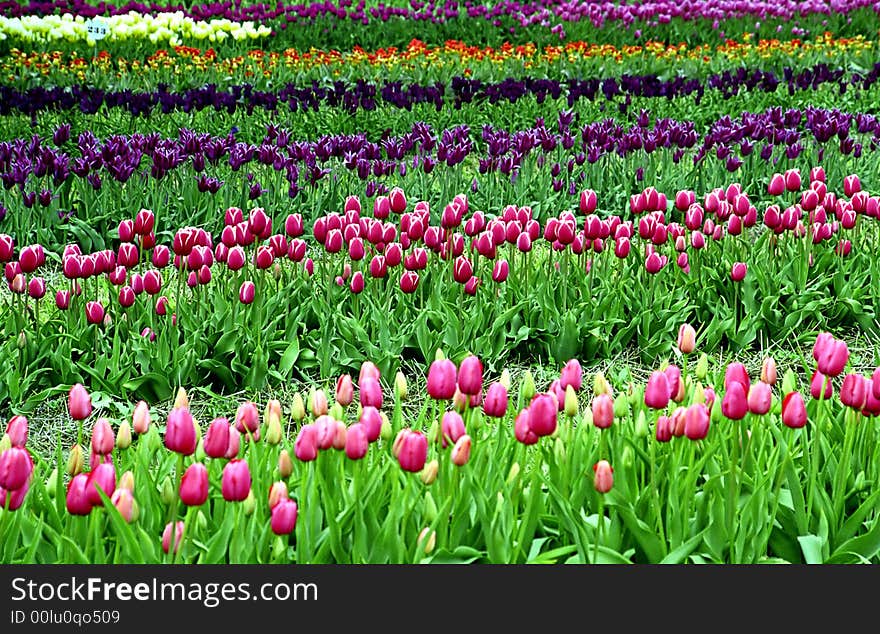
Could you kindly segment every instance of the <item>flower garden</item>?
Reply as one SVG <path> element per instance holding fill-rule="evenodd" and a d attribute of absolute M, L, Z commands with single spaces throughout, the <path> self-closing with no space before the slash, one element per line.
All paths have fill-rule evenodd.
<path fill-rule="evenodd" d="M 879 6 L 862 0 L 640 2 L 422 0 L 188 4 L 2 0 L 0 6 L 0 288 L 0 560 L 4 563 L 880 563 L 880 320 L 880 119 Z"/>

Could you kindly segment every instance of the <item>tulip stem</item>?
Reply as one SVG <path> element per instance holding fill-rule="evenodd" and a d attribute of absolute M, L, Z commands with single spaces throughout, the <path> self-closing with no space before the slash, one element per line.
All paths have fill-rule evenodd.
<path fill-rule="evenodd" d="M 812 428 L 816 431 L 812 439 L 812 447 L 803 447 L 806 454 L 809 448 L 810 458 L 810 464 L 808 488 L 809 493 L 807 501 L 807 516 L 808 527 L 812 517 L 813 501 L 816 494 L 815 490 L 818 473 L 818 465 L 821 455 L 821 448 L 822 428 L 825 423 L 825 392 L 831 380 L 829 376 L 823 375 L 822 384 L 818 401 L 817 416 L 816 424 Z"/>
<path fill-rule="evenodd" d="M 599 493 L 599 509 L 597 519 L 597 524 L 595 546 L 593 559 L 592 563 L 597 565 L 598 561 L 599 546 L 601 539 L 604 526 L 604 493 Z"/>

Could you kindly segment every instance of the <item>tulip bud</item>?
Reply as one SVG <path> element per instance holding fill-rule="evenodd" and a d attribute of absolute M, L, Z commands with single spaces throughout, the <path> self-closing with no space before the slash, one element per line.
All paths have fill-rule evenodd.
<path fill-rule="evenodd" d="M 271 510 L 273 508 L 278 504 L 284 500 L 289 499 L 288 491 L 286 483 L 282 481 L 276 481 L 271 485 L 268 496 L 268 505 Z"/>
<path fill-rule="evenodd" d="M 432 523 L 435 521 L 438 515 L 438 510 L 436 504 L 430 491 L 426 491 L 425 496 L 424 517 L 427 522 Z M 423 470 L 422 475 L 426 472 Z"/>
<path fill-rule="evenodd" d="M 517 479 L 520 472 L 521 468 L 518 462 L 514 462 L 511 466 L 508 475 L 506 479 L 506 484 L 509 485 L 513 483 Z"/>
<path fill-rule="evenodd" d="M 777 369 L 775 359 L 768 357 L 762 361 L 761 381 L 769 385 L 775 385 L 777 378 Z"/>
<path fill-rule="evenodd" d="M 506 391 L 510 391 L 512 383 L 511 382 L 511 376 L 509 371 L 506 367 L 502 372 L 498 382 L 504 387 Z"/>
<path fill-rule="evenodd" d="M 132 492 L 134 492 L 134 476 L 132 470 L 128 470 L 123 473 L 119 480 L 117 484 L 117 489 L 127 489 Z"/>
<path fill-rule="evenodd" d="M 536 388 L 533 376 L 528 368 L 524 373 L 520 385 L 520 396 L 523 402 L 529 403 L 536 393 Z"/>
<path fill-rule="evenodd" d="M 564 404 L 564 411 L 567 416 L 572 417 L 576 416 L 578 412 L 578 403 L 577 396 L 572 385 L 568 385 L 565 389 Z"/>
<path fill-rule="evenodd" d="M 554 459 L 557 464 L 561 465 L 567 463 L 567 454 L 566 447 L 562 440 L 559 436 L 555 436 L 554 445 L 553 449 L 554 453 Z"/>
<path fill-rule="evenodd" d="M 396 398 L 401 401 L 407 400 L 408 392 L 407 381 L 405 375 L 400 371 L 398 371 L 395 376 L 394 389 Z"/>
<path fill-rule="evenodd" d="M 695 341 L 696 333 L 693 327 L 689 324 L 682 324 L 679 330 L 677 344 L 680 351 L 684 354 L 691 354 L 695 348 Z"/>
<path fill-rule="evenodd" d="M 698 361 L 697 365 L 695 369 L 695 376 L 702 381 L 705 380 L 708 373 L 708 357 L 704 352 L 700 357 Z"/>
<path fill-rule="evenodd" d="M 92 405 L 90 396 L 82 384 L 77 383 L 71 387 L 68 399 L 68 410 L 71 417 L 75 420 L 84 420 L 92 413 Z"/>
<path fill-rule="evenodd" d="M 174 485 L 171 480 L 170 476 L 166 476 L 162 483 L 160 491 L 160 498 L 167 506 L 173 503 L 175 499 L 175 494 Z"/>
<path fill-rule="evenodd" d="M 143 434 L 147 433 L 151 422 L 150 418 L 149 407 L 145 401 L 139 401 L 136 406 L 132 416 L 133 430 L 138 434 Z"/>
<path fill-rule="evenodd" d="M 190 465 L 185 471 L 181 479 L 179 490 L 180 499 L 182 503 L 188 506 L 199 506 L 203 504 L 207 501 L 209 489 L 208 482 L 208 473 L 204 464 L 197 462 Z"/>
<path fill-rule="evenodd" d="M 81 448 L 79 444 L 74 444 L 70 451 L 66 466 L 66 473 L 72 477 L 81 473 L 84 466 L 84 456 Z"/>
<path fill-rule="evenodd" d="M 272 445 L 276 445 L 280 443 L 282 439 L 283 433 L 282 427 L 280 422 L 280 418 L 276 416 L 271 416 L 266 429 L 266 435 L 265 439 L 268 444 Z"/>
<path fill-rule="evenodd" d="M 417 542 L 420 548 L 425 554 L 429 554 L 434 550 L 436 542 L 436 532 L 429 527 L 425 527 L 420 533 Z"/>
<path fill-rule="evenodd" d="M 452 463 L 457 466 L 464 466 L 469 461 L 472 444 L 471 436 L 465 434 L 460 436 L 453 447 L 450 456 Z"/>
<path fill-rule="evenodd" d="M 611 386 L 603 372 L 599 371 L 594 375 L 593 388 L 594 396 L 598 396 L 602 394 L 613 396 L 613 391 Z"/>
<path fill-rule="evenodd" d="M 791 428 L 799 428 L 804 427 L 807 421 L 807 417 L 806 410 L 803 398 L 799 392 L 789 392 L 784 398 L 782 404 L 782 422 L 787 426 Z"/>
<path fill-rule="evenodd" d="M 123 421 L 120 425 L 116 437 L 116 447 L 121 450 L 129 448 L 132 442 L 131 427 L 128 421 Z"/>
<path fill-rule="evenodd" d="M 278 466 L 279 473 L 282 478 L 289 478 L 293 470 L 293 462 L 287 450 L 284 449 L 279 453 Z"/>
<path fill-rule="evenodd" d="M 164 552 L 168 554 L 172 547 L 172 529 L 174 532 L 174 539 L 173 550 L 175 554 L 178 552 L 183 535 L 185 527 L 184 521 L 178 521 L 175 523 L 169 522 L 164 529 L 162 537 L 162 547 Z"/>
<path fill-rule="evenodd" d="M 322 415 L 326 415 L 328 412 L 328 401 L 325 392 L 321 389 L 310 391 L 309 398 L 309 408 L 313 415 L 316 418 Z"/>
<path fill-rule="evenodd" d="M 132 491 L 128 489 L 117 488 L 113 493 L 111 497 L 111 502 L 126 522 L 130 523 L 136 520 L 138 515 L 137 505 L 134 499 Z"/>
<path fill-rule="evenodd" d="M 305 406 L 301 393 L 297 392 L 293 396 L 291 408 L 291 416 L 294 421 L 299 422 L 305 418 L 306 414 Z"/>
<path fill-rule="evenodd" d="M 420 475 L 421 480 L 426 486 L 430 486 L 436 479 L 439 471 L 439 463 L 435 458 L 425 465 Z"/>

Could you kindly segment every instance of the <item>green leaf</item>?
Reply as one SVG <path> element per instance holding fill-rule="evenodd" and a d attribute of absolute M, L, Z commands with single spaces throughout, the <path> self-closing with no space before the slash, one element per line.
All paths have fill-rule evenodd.
<path fill-rule="evenodd" d="M 823 562 L 822 551 L 825 540 L 818 536 L 810 534 L 797 537 L 805 560 L 807 564 L 818 564 Z"/>
<path fill-rule="evenodd" d="M 849 539 L 838 547 L 827 561 L 827 563 L 854 563 L 860 560 L 860 558 L 871 559 L 875 557 L 880 551 L 880 521 L 875 520 L 871 529 L 867 534 Z"/>
<path fill-rule="evenodd" d="M 279 364 L 279 368 L 282 375 L 287 375 L 297 361 L 300 352 L 299 343 L 299 339 L 295 334 L 283 353 Z"/>

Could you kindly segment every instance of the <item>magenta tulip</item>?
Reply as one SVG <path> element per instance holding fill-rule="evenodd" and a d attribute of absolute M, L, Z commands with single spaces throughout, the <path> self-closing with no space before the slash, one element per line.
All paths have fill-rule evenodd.
<path fill-rule="evenodd" d="M 230 426 L 227 418 L 220 417 L 214 419 L 209 426 L 203 440 L 203 448 L 206 454 L 212 458 L 224 458 L 229 447 L 230 433 Z"/>
<path fill-rule="evenodd" d="M 447 400 L 453 397 L 456 389 L 457 371 L 455 364 L 450 359 L 439 359 L 432 362 L 429 368 L 427 380 L 427 390 L 430 397 L 436 400 Z"/>
<path fill-rule="evenodd" d="M 79 473 L 71 479 L 68 484 L 66 498 L 66 507 L 68 512 L 72 515 L 88 515 L 91 511 L 92 505 L 88 500 L 87 493 L 87 487 L 89 480 L 89 473 Z"/>
<path fill-rule="evenodd" d="M 734 381 L 727 387 L 721 404 L 722 414 L 730 420 L 740 420 L 744 418 L 749 410 L 749 405 L 745 390 L 740 382 Z"/>
<path fill-rule="evenodd" d="M 460 391 L 465 394 L 471 396 L 482 392 L 482 378 L 483 368 L 482 363 L 479 358 L 474 355 L 468 355 L 461 363 L 458 371 L 457 384 Z"/>
<path fill-rule="evenodd" d="M 304 462 L 315 460 L 318 454 L 318 446 L 317 429 L 314 424 L 306 424 L 301 427 L 296 439 L 294 448 L 294 452 L 297 459 Z"/>
<path fill-rule="evenodd" d="M 112 453 L 115 445 L 115 436 L 108 419 L 102 417 L 97 420 L 92 430 L 91 447 L 93 452 L 100 455 L 106 455 Z"/>
<path fill-rule="evenodd" d="M 195 453 L 197 442 L 195 423 L 188 407 L 173 408 L 168 415 L 164 440 L 165 448 L 185 456 Z"/>
<path fill-rule="evenodd" d="M 833 396 L 833 389 L 832 380 L 824 375 L 819 370 L 815 370 L 811 378 L 810 389 L 811 397 L 816 400 L 830 400 Z"/>
<path fill-rule="evenodd" d="M 552 395 L 548 393 L 543 393 L 535 396 L 529 406 L 529 415 L 528 419 L 529 429 L 538 437 L 552 435 L 556 429 L 558 420 L 558 413 L 559 409 L 557 399 Z"/>
<path fill-rule="evenodd" d="M 70 388 L 68 399 L 68 410 L 71 417 L 75 420 L 84 420 L 91 414 L 92 410 L 91 398 L 85 388 L 82 384 L 77 383 Z"/>
<path fill-rule="evenodd" d="M 428 444 L 427 438 L 422 431 L 403 430 L 403 434 L 399 442 L 397 453 L 397 459 L 402 469 L 409 472 L 418 473 L 424 468 L 427 456 Z"/>
<path fill-rule="evenodd" d="M 592 402 L 592 410 L 593 424 L 600 429 L 607 429 L 613 424 L 614 416 L 614 405 L 613 400 L 609 394 L 600 394 L 595 396 Z"/>
<path fill-rule="evenodd" d="M 843 404 L 857 410 L 864 408 L 867 399 L 868 391 L 872 389 L 872 382 L 858 374 L 850 373 L 845 376 L 840 391 L 840 399 Z"/>
<path fill-rule="evenodd" d="M 799 392 L 790 392 L 784 398 L 782 404 L 782 422 L 787 426 L 791 428 L 799 428 L 804 427 L 807 421 L 807 414 L 803 398 Z"/>
<path fill-rule="evenodd" d="M 709 411 L 704 404 L 697 403 L 688 407 L 685 411 L 684 435 L 691 440 L 698 440 L 706 438 L 710 424 L 710 416 Z M 734 390 L 741 389 L 740 384 L 734 384 Z M 743 403 L 745 401 L 743 396 Z"/>
<path fill-rule="evenodd" d="M 251 281 L 244 281 L 240 288 L 239 296 L 240 302 L 247 305 L 253 303 L 255 296 L 255 284 Z"/>
<path fill-rule="evenodd" d="M 670 388 L 667 376 L 664 372 L 658 371 L 653 371 L 649 379 L 645 388 L 644 399 L 645 405 L 653 409 L 665 409 L 668 405 L 670 398 Z"/>
<path fill-rule="evenodd" d="M 109 462 L 103 462 L 93 468 L 88 477 L 86 488 L 86 495 L 88 502 L 93 506 L 102 506 L 102 501 L 98 489 L 99 489 L 109 498 L 113 493 L 116 487 L 116 475 L 114 466 Z"/>
<path fill-rule="evenodd" d="M 581 390 L 583 379 L 583 373 L 581 365 L 577 359 L 570 359 L 565 365 L 561 371 L 559 381 L 560 388 L 564 391 L 570 384 L 575 391 Z"/>
<path fill-rule="evenodd" d="M 288 535 L 294 531 L 296 524 L 298 509 L 296 501 L 288 498 L 281 501 L 272 508 L 270 524 L 273 532 L 277 535 Z"/>
<path fill-rule="evenodd" d="M 613 486 L 613 469 L 608 461 L 604 460 L 601 460 L 593 466 L 594 474 L 594 487 L 597 492 L 604 494 L 609 492 Z"/>
<path fill-rule="evenodd" d="M 12 447 L 0 453 L 0 487 L 8 491 L 16 490 L 21 488 L 26 485 L 33 471 L 33 463 L 29 453 L 26 449 L 18 447 Z"/>
<path fill-rule="evenodd" d="M 506 388 L 500 382 L 493 382 L 487 390 L 483 405 L 483 410 L 486 415 L 497 418 L 501 418 L 506 414 L 508 406 L 508 393 Z"/>
<path fill-rule="evenodd" d="M 441 420 L 441 445 L 444 449 L 449 445 L 454 444 L 460 437 L 466 433 L 465 425 L 463 419 L 459 413 L 455 411 L 448 411 L 443 416 Z"/>
<path fill-rule="evenodd" d="M 179 495 L 182 502 L 188 506 L 199 506 L 205 503 L 208 498 L 209 489 L 208 472 L 204 464 L 196 462 L 189 466 L 185 471 L 182 477 L 179 489 Z"/>
<path fill-rule="evenodd" d="M 251 477 L 247 461 L 239 459 L 232 459 L 223 469 L 221 484 L 221 492 L 225 501 L 242 501 L 246 499 L 251 489 Z"/>
<path fill-rule="evenodd" d="M 5 434 L 9 437 L 12 447 L 24 448 L 27 442 L 29 430 L 28 420 L 25 416 L 19 415 L 15 415 L 8 421 Z"/>
<path fill-rule="evenodd" d="M 171 544 L 172 538 L 172 529 L 174 533 L 174 542 L 173 549 L 174 553 L 178 552 L 183 535 L 185 527 L 184 521 L 180 520 L 174 523 L 169 522 L 164 529 L 162 537 L 162 548 L 167 555 L 172 546 Z"/>

